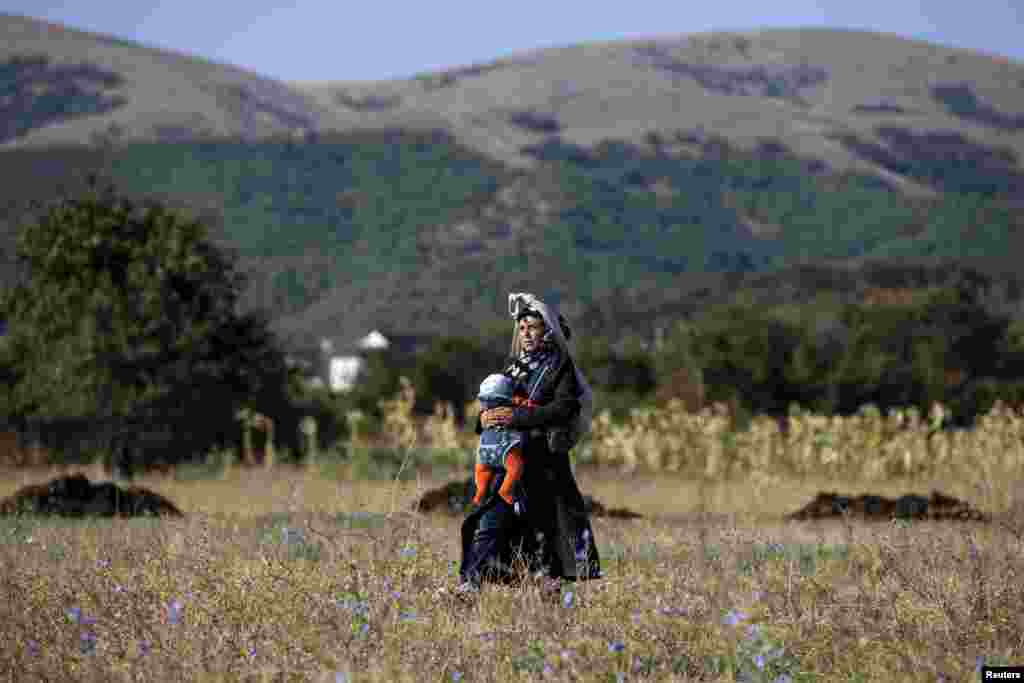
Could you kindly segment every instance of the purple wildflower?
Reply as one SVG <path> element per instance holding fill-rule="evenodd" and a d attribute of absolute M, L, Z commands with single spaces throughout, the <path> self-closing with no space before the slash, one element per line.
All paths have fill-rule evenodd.
<path fill-rule="evenodd" d="M 568 609 L 572 607 L 574 600 L 574 591 L 566 591 L 562 597 L 562 604 L 565 609 Z"/>
<path fill-rule="evenodd" d="M 584 529 L 580 538 L 576 544 L 574 556 L 577 562 L 584 562 L 588 559 L 590 542 L 590 535 L 589 530 Z"/>
<path fill-rule="evenodd" d="M 451 673 L 451 679 L 454 683 L 459 681 L 463 678 L 463 674 L 460 672 L 456 671 Z"/>
<path fill-rule="evenodd" d="M 40 650 L 38 642 L 34 640 L 28 640 L 27 646 L 28 654 L 33 657 L 37 656 L 39 654 Z"/>
<path fill-rule="evenodd" d="M 287 527 L 281 527 L 281 540 L 283 545 L 301 545 L 305 541 L 302 529 L 298 529 Z"/>
<path fill-rule="evenodd" d="M 139 640 L 138 646 L 139 654 L 144 656 L 150 653 L 152 648 L 150 643 L 145 640 Z"/>
<path fill-rule="evenodd" d="M 608 648 L 609 652 L 615 653 L 623 651 L 626 647 L 622 641 L 613 641 L 609 643 Z"/>
<path fill-rule="evenodd" d="M 749 617 L 748 615 L 738 610 L 729 610 L 722 621 L 727 625 L 732 626 L 736 626 Z"/>
<path fill-rule="evenodd" d="M 755 665 L 759 670 L 763 670 L 765 668 L 766 662 L 765 658 L 763 654 L 758 654 L 755 658 Z"/>
<path fill-rule="evenodd" d="M 787 674 L 782 674 L 776 678 L 772 683 L 792 683 L 792 677 Z"/>
<path fill-rule="evenodd" d="M 94 633 L 84 630 L 80 636 L 79 645 L 81 654 L 90 655 L 95 653 L 95 650 L 97 638 Z"/>
<path fill-rule="evenodd" d="M 554 671 L 550 664 L 545 663 L 542 672 L 543 675 L 551 675 L 555 672 Z"/>
<path fill-rule="evenodd" d="M 168 624 L 175 625 L 181 623 L 183 606 L 178 600 L 173 600 L 166 606 L 166 620 Z"/>
<path fill-rule="evenodd" d="M 71 622 L 71 623 L 76 624 L 80 623 L 81 617 L 81 609 L 77 607 L 72 607 L 65 610 L 65 614 Z"/>
<path fill-rule="evenodd" d="M 336 601 L 336 605 L 341 608 L 350 611 L 357 616 L 364 617 L 368 614 L 369 610 L 368 602 L 363 600 L 359 600 L 357 596 L 354 596 L 350 595 L 340 600 Z"/>

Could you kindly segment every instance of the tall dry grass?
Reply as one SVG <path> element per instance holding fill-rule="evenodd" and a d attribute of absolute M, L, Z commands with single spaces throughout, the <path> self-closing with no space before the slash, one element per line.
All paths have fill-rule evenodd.
<path fill-rule="evenodd" d="M 974 431 L 940 437 L 912 417 L 830 420 L 800 415 L 785 437 L 761 421 L 721 446 L 724 414 L 683 415 L 667 410 L 620 425 L 595 424 L 590 461 L 577 469 L 583 491 L 653 516 L 638 521 L 593 519 L 605 578 L 564 588 L 559 605 L 543 604 L 537 586 L 491 587 L 469 608 L 447 599 L 459 556 L 457 517 L 417 515 L 409 509 L 418 494 L 438 482 L 415 469 L 411 480 L 388 482 L 323 477 L 319 468 L 233 469 L 221 477 L 183 481 L 168 476 L 143 481 L 185 509 L 186 519 L 75 522 L 20 518 L 0 521 L 0 679 L 12 681 L 204 680 L 423 681 L 892 681 L 976 681 L 978 661 L 1024 664 L 1024 519 L 1019 461 L 1020 417 L 995 410 Z M 785 522 L 778 515 L 796 508 L 821 487 L 899 492 L 928 485 L 953 491 L 996 515 L 996 524 Z M 442 433 L 458 448 L 467 438 L 440 412 L 429 423 L 389 424 L 396 448 L 409 454 Z M 641 467 L 650 449 L 668 442 L 680 466 L 655 472 Z M 625 433 L 636 434 L 634 473 L 622 474 L 628 459 L 605 456 Z M 0 496 L 51 473 L 18 472 L 3 477 Z M 408 416 L 411 388 L 389 410 Z M 885 471 L 902 476 L 882 483 Z"/>
<path fill-rule="evenodd" d="M 407 505 L 430 481 L 397 484 L 324 480 L 305 472 L 237 471 L 230 480 L 179 482 L 169 478 L 147 482 L 189 511 L 181 521 L 120 520 L 79 523 L 23 519 L 0 524 L 0 617 L 3 627 L 0 678 L 14 681 L 183 680 L 470 681 L 537 680 L 833 680 L 975 680 L 976 657 L 1022 662 L 1022 538 L 1004 527 L 787 523 L 732 513 L 728 499 L 679 500 L 660 478 L 662 517 L 636 521 L 593 519 L 606 577 L 597 582 L 565 587 L 560 605 L 543 604 L 534 585 L 490 588 L 473 607 L 458 606 L 440 593 L 454 584 L 459 519 L 412 514 Z M 643 490 L 649 500 L 657 488 L 651 480 L 625 480 L 583 467 L 580 484 Z M 1024 526 L 1017 499 L 1002 521 Z M 750 495 L 757 484 L 734 484 L 737 496 Z M 744 668 L 764 678 L 742 677 Z"/>
<path fill-rule="evenodd" d="M 753 472 L 782 473 L 789 475 L 842 477 L 867 481 L 881 481 L 895 477 L 915 477 L 954 469 L 963 470 L 1001 468 L 1018 469 L 1024 466 L 1024 415 L 1000 403 L 978 419 L 976 427 L 968 430 L 941 430 L 945 409 L 937 403 L 926 417 L 913 408 L 882 415 L 871 406 L 850 417 L 812 415 L 794 409 L 785 428 L 777 419 L 755 417 L 746 431 L 733 430 L 734 421 L 723 406 L 715 405 L 695 414 L 684 409 L 682 403 L 674 400 L 661 409 L 635 409 L 624 423 L 616 424 L 606 412 L 595 418 L 586 457 L 603 464 L 617 464 L 629 469 L 643 467 L 711 478 L 748 475 Z"/>

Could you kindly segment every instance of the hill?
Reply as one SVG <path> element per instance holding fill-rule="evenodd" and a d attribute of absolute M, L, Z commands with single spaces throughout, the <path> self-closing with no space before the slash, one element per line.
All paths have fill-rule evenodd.
<path fill-rule="evenodd" d="M 77 186 L 85 170 L 103 170 L 131 194 L 157 196 L 208 218 L 220 240 L 237 251 L 253 282 L 246 303 L 272 310 L 278 331 L 298 344 L 323 336 L 350 338 L 377 324 L 413 332 L 439 332 L 497 322 L 508 290 L 529 289 L 560 301 L 567 313 L 587 326 L 610 326 L 624 308 L 647 330 L 656 316 L 672 316 L 702 301 L 694 292 L 728 291 L 738 280 L 758 288 L 756 275 L 801 266 L 918 259 L 971 261 L 994 273 L 1013 272 L 1024 212 L 1024 63 L 863 31 L 811 29 L 691 35 L 540 50 L 408 79 L 370 83 L 281 83 L 223 64 L 10 15 L 0 17 L 0 168 L 11 181 L 0 189 L 1 244 L 9 259 L 11 237 L 31 198 L 47 199 Z"/>

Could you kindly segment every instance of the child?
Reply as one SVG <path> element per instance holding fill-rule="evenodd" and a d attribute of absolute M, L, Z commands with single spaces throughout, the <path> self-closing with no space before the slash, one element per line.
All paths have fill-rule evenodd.
<path fill-rule="evenodd" d="M 500 425 L 484 429 L 481 434 L 474 471 L 474 478 L 476 490 L 473 503 L 480 504 L 496 474 L 503 469 L 507 473 L 497 494 L 519 511 L 513 492 L 522 475 L 524 464 L 522 449 L 524 438 L 523 432 L 508 429 Z M 484 409 L 506 406 L 535 406 L 535 404 L 520 393 L 516 393 L 516 384 L 509 376 L 502 374 L 491 374 L 481 384 L 478 397 Z"/>

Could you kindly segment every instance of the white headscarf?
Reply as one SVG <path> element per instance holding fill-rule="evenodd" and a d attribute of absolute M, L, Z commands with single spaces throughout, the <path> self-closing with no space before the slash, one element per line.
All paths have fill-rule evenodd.
<path fill-rule="evenodd" d="M 537 311 L 543 318 L 550 338 L 567 357 L 571 359 L 571 353 L 560 322 L 564 319 L 553 304 L 546 304 L 530 293 L 509 293 L 509 312 L 514 321 L 526 309 Z M 581 390 L 579 398 L 581 409 L 577 419 L 576 435 L 581 437 L 590 431 L 593 414 L 593 393 L 579 367 L 573 362 L 576 378 Z M 520 341 L 517 324 L 513 332 L 512 354 L 519 357 Z"/>

